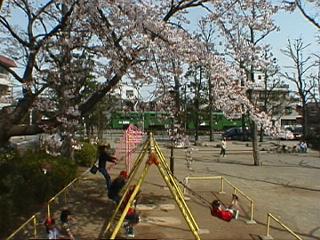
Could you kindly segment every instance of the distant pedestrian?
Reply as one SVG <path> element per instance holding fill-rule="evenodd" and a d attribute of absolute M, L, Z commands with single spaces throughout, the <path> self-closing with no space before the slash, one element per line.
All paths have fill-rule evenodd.
<path fill-rule="evenodd" d="M 227 146 L 227 142 L 225 137 L 224 137 L 221 142 L 220 147 L 221 151 L 220 149 L 220 157 L 222 154 L 222 157 L 225 157 Z"/>
<path fill-rule="evenodd" d="M 98 168 L 99 172 L 103 175 L 106 181 L 107 189 L 109 190 L 111 183 L 111 178 L 106 168 L 106 162 L 112 162 L 116 164 L 117 162 L 117 158 L 111 155 L 107 150 L 110 150 L 110 146 L 109 144 L 107 145 L 102 145 L 98 147 L 98 157 L 99 155 L 98 164 Z"/>

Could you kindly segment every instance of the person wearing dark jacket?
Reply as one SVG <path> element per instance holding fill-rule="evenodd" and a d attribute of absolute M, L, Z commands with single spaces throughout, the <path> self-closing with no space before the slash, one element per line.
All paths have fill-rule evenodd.
<path fill-rule="evenodd" d="M 98 151 L 99 155 L 98 164 L 98 170 L 104 177 L 106 181 L 108 192 L 111 184 L 111 178 L 106 168 L 106 162 L 112 162 L 116 164 L 117 162 L 117 158 L 111 155 L 107 150 L 107 146 L 103 145 L 101 146 L 99 146 Z M 108 148 L 110 148 L 110 145 L 108 145 Z"/>
<path fill-rule="evenodd" d="M 119 195 L 121 190 L 124 186 L 126 183 L 128 176 L 126 171 L 121 171 L 118 177 L 114 179 L 110 185 L 110 187 L 108 193 L 108 197 L 114 201 L 118 204 L 121 199 L 121 196 Z"/>

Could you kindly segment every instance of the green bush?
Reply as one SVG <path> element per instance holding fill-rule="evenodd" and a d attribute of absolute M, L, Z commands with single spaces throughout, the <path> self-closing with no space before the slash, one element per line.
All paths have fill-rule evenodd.
<path fill-rule="evenodd" d="M 96 151 L 97 153 L 96 147 L 95 145 L 88 143 L 84 142 L 81 144 L 82 146 L 81 150 L 76 150 L 75 153 L 74 157 L 77 164 L 81 166 L 89 167 L 94 160 L 95 162 L 96 156 Z"/>
<path fill-rule="evenodd" d="M 7 229 L 8 233 L 4 233 L 0 234 L 7 234 L 11 231 L 10 227 L 18 227 L 15 226 L 20 218 L 25 215 L 29 216 L 30 214 L 39 210 L 38 206 L 49 200 L 52 197 L 72 180 L 76 177 L 77 170 L 74 162 L 69 159 L 58 157 L 54 157 L 42 152 L 35 153 L 27 152 L 21 156 L 12 151 L 5 151 L 0 153 L 0 190 L 1 194 L 0 199 L 0 210 L 1 216 L 7 216 L 0 219 L 0 229 Z M 45 167 L 47 170 L 45 175 L 43 170 Z"/>

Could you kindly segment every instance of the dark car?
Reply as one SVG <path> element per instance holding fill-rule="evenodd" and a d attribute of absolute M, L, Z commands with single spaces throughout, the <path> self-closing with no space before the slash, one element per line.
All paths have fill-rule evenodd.
<path fill-rule="evenodd" d="M 235 127 L 227 130 L 222 134 L 222 137 L 224 137 L 228 140 L 241 140 L 246 141 L 251 139 L 251 135 L 249 131 L 247 130 L 243 131 L 241 127 Z"/>
<path fill-rule="evenodd" d="M 293 128 L 292 132 L 294 136 L 294 139 L 298 140 L 302 138 L 303 134 L 303 128 L 301 127 L 295 127 L 297 128 Z"/>

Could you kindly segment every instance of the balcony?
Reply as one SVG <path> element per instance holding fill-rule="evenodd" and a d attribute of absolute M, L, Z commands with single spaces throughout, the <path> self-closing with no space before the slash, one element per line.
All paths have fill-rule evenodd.
<path fill-rule="evenodd" d="M 6 74 L 0 73 L 0 85 L 8 86 L 12 85 L 11 84 L 9 80 L 9 76 Z"/>

